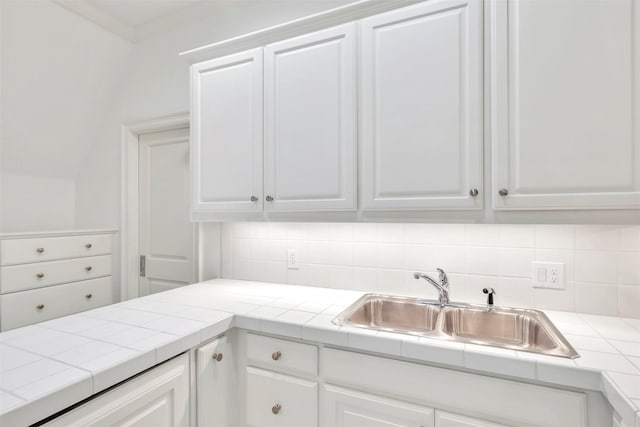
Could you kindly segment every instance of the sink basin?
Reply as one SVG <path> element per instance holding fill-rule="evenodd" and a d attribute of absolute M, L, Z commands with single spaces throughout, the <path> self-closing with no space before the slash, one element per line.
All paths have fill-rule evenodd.
<path fill-rule="evenodd" d="M 439 304 L 417 303 L 415 299 L 402 297 L 367 294 L 355 304 L 351 306 L 352 310 L 347 309 L 342 317 L 342 324 L 388 331 L 420 334 L 434 330 L 441 308 Z"/>
<path fill-rule="evenodd" d="M 551 322 L 544 313 L 537 310 L 502 307 L 494 307 L 490 310 L 485 306 L 454 303 L 443 306 L 437 301 L 415 298 L 374 294 L 366 294 L 335 318 L 333 322 L 338 325 L 352 326 L 356 327 L 422 336 L 437 339 L 491 346 L 567 358 L 580 357 L 577 353 Z"/>
<path fill-rule="evenodd" d="M 536 310 L 496 307 L 489 311 L 484 307 L 466 306 L 468 307 L 449 307 L 445 309 L 442 318 L 441 329 L 442 333 L 456 340 L 481 345 L 486 345 L 550 355 L 573 358 L 578 356 L 576 352 L 542 312 Z"/>

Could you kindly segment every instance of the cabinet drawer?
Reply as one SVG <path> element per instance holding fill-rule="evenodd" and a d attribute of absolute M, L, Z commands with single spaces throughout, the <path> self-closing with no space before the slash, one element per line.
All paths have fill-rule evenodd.
<path fill-rule="evenodd" d="M 110 276 L 101 278 L 8 294 L 0 295 L 0 326 L 3 331 L 34 323 L 39 322 L 98 307 L 112 303 L 112 280 Z"/>
<path fill-rule="evenodd" d="M 247 334 L 247 356 L 249 363 L 255 365 L 282 372 L 288 372 L 305 375 L 316 376 L 318 371 L 318 350 L 316 346 L 304 344 L 252 334 Z"/>
<path fill-rule="evenodd" d="M 0 241 L 0 265 L 4 266 L 8 265 L 73 258 L 109 254 L 112 252 L 112 236 L 109 234 L 102 234 L 98 235 L 90 235 L 38 238 L 16 239 L 4 240 Z"/>
<path fill-rule="evenodd" d="M 318 414 L 317 402 L 318 398 L 317 383 L 254 368 L 247 367 L 245 412 L 247 425 L 251 427 L 310 427 L 317 426 Z"/>
<path fill-rule="evenodd" d="M 73 282 L 112 275 L 112 258 L 110 254 L 100 256 L 63 260 L 0 267 L 0 294 L 9 293 L 64 283 Z"/>

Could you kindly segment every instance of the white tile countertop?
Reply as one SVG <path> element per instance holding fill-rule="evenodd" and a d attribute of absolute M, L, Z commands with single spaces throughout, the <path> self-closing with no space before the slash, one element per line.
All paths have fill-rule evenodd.
<path fill-rule="evenodd" d="M 602 392 L 629 427 L 640 427 L 640 320 L 547 311 L 547 315 L 582 356 L 574 360 L 528 353 L 334 325 L 330 321 L 365 292 L 220 279 L 209 281 L 5 332 L 0 334 L 0 426 L 29 425 L 235 327 L 432 363 L 455 368 Z"/>

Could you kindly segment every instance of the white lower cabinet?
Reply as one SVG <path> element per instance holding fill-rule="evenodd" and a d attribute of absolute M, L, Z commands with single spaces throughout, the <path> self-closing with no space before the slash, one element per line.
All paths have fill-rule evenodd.
<path fill-rule="evenodd" d="M 198 427 L 224 427 L 233 425 L 233 408 L 235 403 L 234 399 L 233 378 L 235 364 L 231 344 L 228 337 L 222 336 L 209 343 L 202 346 L 196 350 L 196 423 Z"/>
<path fill-rule="evenodd" d="M 478 419 L 442 411 L 435 411 L 435 427 L 508 427 L 502 424 L 498 424 Z"/>
<path fill-rule="evenodd" d="M 45 424 L 48 427 L 90 427 L 106 426 L 149 427 L 185 427 L 189 425 L 189 362 L 188 355 L 184 354 L 122 384 L 78 407 Z"/>
<path fill-rule="evenodd" d="M 318 390 L 317 383 L 290 376 L 251 367 L 246 367 L 246 417 L 247 425 L 253 427 L 308 427 L 317 426 L 318 422 Z"/>
<path fill-rule="evenodd" d="M 430 408 L 347 389 L 326 384 L 322 389 L 321 398 L 322 403 L 321 422 L 321 427 L 434 427 L 434 410 Z"/>

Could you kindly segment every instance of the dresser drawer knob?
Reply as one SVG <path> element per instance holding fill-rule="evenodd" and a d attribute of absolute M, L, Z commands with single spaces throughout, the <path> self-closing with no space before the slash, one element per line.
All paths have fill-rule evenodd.
<path fill-rule="evenodd" d="M 280 412 L 281 408 L 282 408 L 280 404 L 278 403 L 272 407 L 272 413 L 276 415 Z"/>
<path fill-rule="evenodd" d="M 43 248 L 37 248 L 36 251 L 38 253 L 43 253 L 45 249 Z"/>
<path fill-rule="evenodd" d="M 40 279 L 44 277 L 44 273 L 38 273 L 37 272 L 36 277 Z"/>
<path fill-rule="evenodd" d="M 280 359 L 282 355 L 280 351 L 275 351 L 277 352 L 272 353 L 272 358 L 275 362 L 276 361 Z"/>
<path fill-rule="evenodd" d="M 221 353 L 214 353 L 212 359 L 219 362 L 220 361 L 223 359 L 223 354 Z"/>
<path fill-rule="evenodd" d="M 90 249 L 92 248 L 92 244 L 91 243 L 87 243 L 85 246 L 85 248 Z"/>
<path fill-rule="evenodd" d="M 43 304 L 39 304 L 35 307 L 39 310 L 43 310 L 45 307 L 45 305 Z"/>
<path fill-rule="evenodd" d="M 93 295 L 90 293 L 89 293 L 85 295 L 85 297 L 88 301 L 89 300 L 91 299 Z"/>
<path fill-rule="evenodd" d="M 92 271 L 92 267 L 91 266 L 87 266 L 86 268 L 85 266 L 85 270 L 88 272 Z"/>

